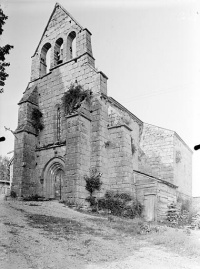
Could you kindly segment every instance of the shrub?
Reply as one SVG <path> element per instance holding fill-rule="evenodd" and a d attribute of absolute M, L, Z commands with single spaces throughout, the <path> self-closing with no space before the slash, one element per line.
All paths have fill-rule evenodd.
<path fill-rule="evenodd" d="M 188 225 L 191 221 L 192 216 L 191 215 L 190 211 L 191 211 L 190 201 L 182 201 L 182 203 L 178 203 L 172 202 L 169 206 L 168 204 L 167 219 L 167 225 L 171 227 L 175 227 Z"/>
<path fill-rule="evenodd" d="M 60 201 L 60 203 L 63 203 L 70 208 L 74 208 L 74 206 L 77 210 L 81 210 L 79 209 L 83 208 L 83 203 L 77 201 L 73 199 L 69 199 L 65 201 Z"/>
<path fill-rule="evenodd" d="M 23 200 L 26 201 L 35 201 L 42 200 L 45 198 L 41 196 L 40 196 L 37 194 L 33 195 L 32 195 L 25 197 L 23 197 Z"/>
<path fill-rule="evenodd" d="M 89 203 L 91 207 L 95 207 L 97 203 L 96 201 L 96 197 L 92 196 L 89 196 L 85 199 L 88 203 L 89 201 Z"/>
<path fill-rule="evenodd" d="M 12 198 L 16 198 L 17 196 L 16 192 L 12 190 L 10 193 L 10 195 Z"/>
<path fill-rule="evenodd" d="M 64 93 L 63 97 L 62 98 L 63 108 L 64 106 L 65 112 L 66 114 L 70 114 L 77 110 L 81 105 L 81 104 L 85 99 L 89 104 L 91 98 L 92 92 L 88 90 L 83 90 L 82 86 L 81 85 L 77 85 L 71 84 L 71 85 L 68 91 Z"/>
<path fill-rule="evenodd" d="M 31 119 L 32 121 L 32 125 L 36 130 L 38 132 L 42 130 L 43 130 L 44 126 L 41 120 L 43 115 L 41 111 L 39 109 L 35 108 L 33 108 Z"/>
<path fill-rule="evenodd" d="M 121 199 L 125 202 L 128 202 L 132 200 L 131 196 L 129 195 L 131 194 L 125 193 L 118 193 L 118 192 L 114 194 L 114 197 L 117 198 Z"/>
<path fill-rule="evenodd" d="M 135 199 L 132 198 L 129 194 L 125 193 L 120 193 L 112 191 L 107 191 L 104 197 L 99 199 L 98 200 L 98 208 L 101 209 L 110 211 L 110 213 L 116 216 L 121 216 L 130 218 L 134 218 L 138 216 L 141 216 L 143 208 L 143 207 L 140 203 L 140 202 Z"/>
<path fill-rule="evenodd" d="M 143 205 L 142 207 L 141 203 L 136 200 L 133 200 L 131 204 L 131 205 L 126 206 L 124 211 L 123 216 L 131 218 L 133 218 L 141 216 L 143 209 Z"/>
<path fill-rule="evenodd" d="M 172 226 L 177 226 L 178 224 L 178 222 L 180 214 L 180 209 L 178 208 L 176 203 L 174 202 L 172 202 L 172 203 L 168 205 L 167 218 L 168 225 L 174 227 Z"/>

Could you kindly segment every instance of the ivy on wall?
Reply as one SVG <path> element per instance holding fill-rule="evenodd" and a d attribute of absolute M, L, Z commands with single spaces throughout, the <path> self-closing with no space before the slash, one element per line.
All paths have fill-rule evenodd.
<path fill-rule="evenodd" d="M 68 91 L 63 94 L 62 100 L 63 106 L 67 115 L 70 114 L 71 114 L 77 110 L 79 107 L 80 109 L 81 103 L 85 100 L 90 105 L 92 93 L 90 90 L 83 90 L 83 89 L 81 85 L 77 85 L 71 84 L 71 85 Z"/>
<path fill-rule="evenodd" d="M 41 111 L 39 109 L 35 108 L 33 108 L 31 118 L 32 122 L 32 126 L 35 128 L 37 132 L 42 131 L 44 127 L 44 123 L 43 125 L 42 120 L 43 115 Z"/>

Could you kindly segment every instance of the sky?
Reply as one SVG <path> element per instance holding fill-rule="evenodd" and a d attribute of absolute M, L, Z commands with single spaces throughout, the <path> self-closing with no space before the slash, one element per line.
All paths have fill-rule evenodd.
<path fill-rule="evenodd" d="M 59 2 L 81 25 L 92 33 L 92 41 L 93 55 L 96 60 L 96 67 L 108 76 L 108 94 L 118 101 L 144 122 L 176 131 L 192 150 L 195 145 L 200 144 L 200 61 L 200 6 L 199 1 L 187 0 L 110 0 L 103 1 L 98 0 L 60 0 Z M 4 27 L 4 31 L 0 41 L 2 46 L 7 43 L 15 46 L 6 60 L 12 63 L 7 70 L 9 74 L 3 94 L 0 94 L 0 136 L 6 136 L 6 141 L 0 143 L 0 154 L 12 157 L 12 153 L 6 154 L 14 149 L 14 135 L 9 131 L 5 131 L 4 126 L 13 130 L 17 128 L 18 103 L 30 80 L 31 58 L 39 42 L 56 2 L 52 0 L 1 0 L 4 13 L 9 17 Z M 200 196 L 200 151 L 193 151 L 193 196 Z"/>

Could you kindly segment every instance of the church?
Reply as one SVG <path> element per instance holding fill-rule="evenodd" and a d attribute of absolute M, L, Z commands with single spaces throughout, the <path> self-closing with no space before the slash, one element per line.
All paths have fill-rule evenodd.
<path fill-rule="evenodd" d="M 32 58 L 31 76 L 30 81 L 19 102 L 18 125 L 15 131 L 15 140 L 12 190 L 20 197 L 26 197 L 37 194 L 48 199 L 68 200 L 83 203 L 88 194 L 85 188 L 84 176 L 89 174 L 92 169 L 102 174 L 101 178 L 102 184 L 101 189 L 97 194 L 98 198 L 103 196 L 107 190 L 129 193 L 138 199 L 144 206 L 144 215 L 147 220 L 159 220 L 165 216 L 168 204 L 180 198 L 184 200 L 190 200 L 192 196 L 192 151 L 176 132 L 149 124 L 145 123 L 113 98 L 108 95 L 107 88 L 107 76 L 95 68 L 95 59 L 93 55 L 90 31 L 79 24 L 60 4 L 56 3 L 46 27 Z"/>

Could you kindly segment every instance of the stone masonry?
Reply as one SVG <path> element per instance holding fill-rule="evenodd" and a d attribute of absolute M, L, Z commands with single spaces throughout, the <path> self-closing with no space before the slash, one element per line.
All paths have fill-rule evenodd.
<path fill-rule="evenodd" d="M 14 154 L 12 190 L 16 192 L 18 196 L 24 197 L 37 194 L 52 199 L 72 200 L 78 202 L 84 202 L 88 194 L 85 188 L 84 175 L 88 175 L 93 167 L 102 174 L 102 189 L 96 196 L 101 196 L 108 190 L 130 193 L 145 203 L 143 184 L 154 184 L 156 189 L 155 196 L 159 189 L 165 196 L 169 192 L 175 200 L 178 192 L 185 197 L 191 197 L 191 160 L 192 152 L 175 132 L 143 123 L 142 121 L 111 97 L 107 96 L 107 78 L 105 74 L 95 68 L 95 60 L 92 53 L 91 34 L 88 29 L 84 28 L 60 5 L 56 4 L 32 59 L 31 78 L 19 104 L 18 126 L 15 132 L 16 136 Z M 91 90 L 92 96 L 90 104 L 85 101 L 82 102 L 80 107 L 73 113 L 67 114 L 62 103 L 62 97 L 71 85 L 81 85 L 84 90 Z M 41 120 L 44 127 L 39 130 L 33 123 L 33 110 L 42 112 Z M 50 64 L 48 67 L 48 56 Z"/>
<path fill-rule="evenodd" d="M 143 151 L 150 165 L 151 169 L 149 173 L 174 184 L 178 186 L 178 191 L 182 197 L 183 196 L 190 198 L 192 195 L 192 151 L 180 137 L 173 131 L 165 129 L 159 127 L 144 123 L 143 126 L 143 132 L 141 138 L 140 147 Z M 143 170 L 143 165 L 140 161 L 140 170 Z M 141 159 L 144 157 L 142 155 Z"/>

